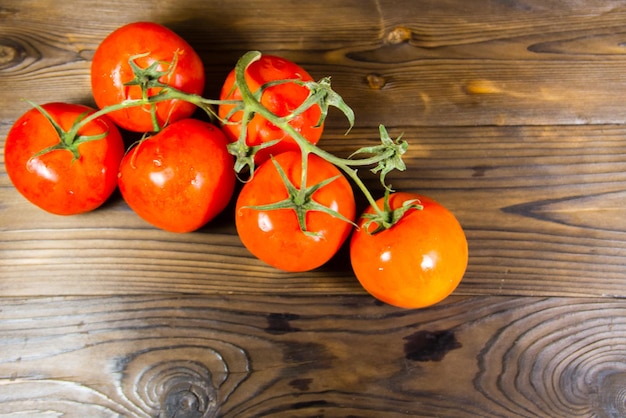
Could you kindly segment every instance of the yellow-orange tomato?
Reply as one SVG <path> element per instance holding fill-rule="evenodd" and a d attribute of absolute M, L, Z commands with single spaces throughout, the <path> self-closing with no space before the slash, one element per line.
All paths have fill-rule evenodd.
<path fill-rule="evenodd" d="M 352 266 L 356 276 L 365 290 L 378 299 L 391 305 L 406 308 L 422 308 L 438 303 L 454 291 L 464 276 L 468 260 L 468 247 L 465 233 L 455 216 L 446 208 L 432 199 L 421 195 L 399 192 L 390 195 L 390 206 L 392 210 L 401 207 L 405 201 L 416 199 L 423 209 L 410 209 L 393 227 L 374 234 L 370 233 L 378 226 L 375 222 L 364 228 L 365 219 L 361 217 L 358 223 L 359 229 L 354 232 L 350 244 L 350 254 Z M 377 201 L 378 207 L 383 208 L 383 198 Z M 374 213 L 373 207 L 369 207 L 364 213 Z"/>

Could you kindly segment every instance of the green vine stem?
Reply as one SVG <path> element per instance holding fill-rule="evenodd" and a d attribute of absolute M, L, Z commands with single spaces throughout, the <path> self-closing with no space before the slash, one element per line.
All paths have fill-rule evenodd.
<path fill-rule="evenodd" d="M 360 148 L 348 158 L 341 158 L 311 143 L 289 124 L 291 119 L 316 104 L 322 110 L 318 126 L 325 120 L 330 106 L 338 108 L 348 119 L 350 131 L 354 124 L 354 113 L 338 94 L 330 88 L 330 78 L 324 78 L 317 82 L 304 82 L 300 80 L 278 80 L 267 83 L 252 93 L 245 79 L 245 70 L 254 62 L 261 58 L 260 51 L 250 51 L 242 56 L 238 61 L 235 68 L 235 82 L 242 95 L 241 100 L 226 100 L 208 99 L 196 94 L 186 93 L 161 82 L 160 78 L 172 72 L 177 62 L 176 56 L 165 71 L 159 71 L 156 64 L 144 69 L 136 65 L 135 60 L 143 55 L 132 56 L 129 61 L 135 76 L 127 85 L 139 85 L 142 90 L 142 97 L 138 99 L 128 99 L 116 104 L 104 107 L 86 116 L 79 118 L 67 132 L 59 132 L 61 140 L 60 146 L 42 150 L 41 154 L 62 147 L 74 150 L 74 157 L 78 158 L 76 148 L 70 148 L 73 143 L 76 147 L 82 139 L 77 133 L 85 126 L 99 117 L 115 111 L 138 106 L 151 106 L 155 132 L 161 129 L 156 120 L 155 107 L 158 102 L 173 100 L 180 100 L 192 103 L 209 115 L 212 120 L 218 119 L 222 124 L 233 123 L 228 120 L 232 114 L 242 111 L 241 134 L 237 141 L 229 145 L 229 150 L 237 159 L 235 169 L 238 173 L 246 166 L 250 168 L 250 176 L 254 171 L 254 154 L 258 149 L 271 146 L 277 141 L 256 147 L 249 147 L 246 142 L 247 124 L 255 114 L 259 114 L 294 139 L 302 152 L 302 188 L 306 185 L 308 153 L 312 153 L 338 167 L 350 178 L 361 191 L 376 213 L 370 217 L 370 222 L 376 222 L 380 229 L 386 229 L 394 225 L 408 209 L 420 206 L 410 201 L 408 206 L 394 211 L 389 208 L 388 197 L 392 189 L 385 183 L 385 177 L 391 170 L 403 170 L 406 168 L 401 156 L 406 152 L 408 145 L 400 136 L 395 140 L 391 139 L 384 126 L 379 126 L 381 144 L 371 147 Z M 273 113 L 260 102 L 263 91 L 272 86 L 289 82 L 297 83 L 308 88 L 310 93 L 307 99 L 289 115 L 282 117 Z M 376 165 L 371 171 L 379 174 L 381 183 L 385 190 L 385 203 L 383 208 L 379 208 L 374 197 L 359 176 L 357 168 Z M 230 114 L 222 120 L 213 107 L 226 104 L 235 106 Z M 159 87 L 158 93 L 150 96 L 146 91 Z M 372 154 L 368 157 L 355 159 L 351 157 L 362 154 Z"/>
<path fill-rule="evenodd" d="M 390 187 L 386 185 L 384 179 L 386 174 L 393 168 L 404 170 L 405 166 L 401 159 L 401 155 L 406 151 L 408 144 L 400 139 L 396 141 L 391 140 L 384 126 L 379 127 L 382 142 L 380 146 L 357 150 L 353 155 L 360 153 L 376 153 L 373 157 L 357 160 L 341 158 L 320 148 L 306 140 L 298 131 L 289 124 L 289 117 L 279 117 L 273 113 L 260 103 L 258 96 L 250 90 L 245 80 L 245 69 L 252 63 L 261 58 L 261 53 L 257 51 L 251 51 L 242 56 L 236 66 L 236 82 L 242 96 L 244 115 L 242 119 L 242 135 L 239 139 L 240 147 L 245 146 L 246 125 L 250 114 L 257 113 L 281 129 L 295 140 L 303 153 L 304 162 L 308 153 L 313 153 L 340 168 L 356 184 L 376 213 L 376 221 L 387 228 L 394 223 L 393 214 L 388 210 L 388 206 L 382 209 L 378 207 L 374 198 L 353 167 L 378 164 L 374 171 L 381 172 L 380 179 L 386 191 L 385 195 L 387 198 Z M 321 100 L 322 118 L 327 113 L 329 105 L 334 105 L 344 112 L 350 123 L 350 129 L 354 124 L 352 111 L 347 112 L 342 99 L 330 89 L 327 93 L 331 100 L 325 98 Z M 319 102 L 311 102 L 309 106 L 313 105 Z M 307 171 L 303 169 L 303 177 Z M 301 107 L 297 111 L 304 111 Z"/>

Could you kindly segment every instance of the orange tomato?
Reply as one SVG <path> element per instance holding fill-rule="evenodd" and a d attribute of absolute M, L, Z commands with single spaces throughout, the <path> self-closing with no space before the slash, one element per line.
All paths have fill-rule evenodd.
<path fill-rule="evenodd" d="M 365 290 L 378 299 L 391 305 L 406 308 L 423 308 L 441 301 L 454 291 L 464 276 L 468 260 L 468 247 L 465 233 L 455 216 L 446 208 L 429 197 L 410 193 L 398 192 L 390 195 L 390 206 L 392 210 L 401 207 L 405 201 L 416 199 L 423 209 L 410 209 L 393 227 L 374 234 L 370 233 L 378 226 L 375 222 L 364 228 L 365 219 L 361 217 L 358 222 L 359 228 L 353 233 L 350 244 L 350 258 L 355 275 Z M 383 208 L 383 198 L 377 201 L 378 207 Z M 373 207 L 369 207 L 364 213 L 374 213 Z"/>

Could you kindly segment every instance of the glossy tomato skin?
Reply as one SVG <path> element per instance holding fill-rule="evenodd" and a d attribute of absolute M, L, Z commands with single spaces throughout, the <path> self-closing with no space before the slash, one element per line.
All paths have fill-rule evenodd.
<path fill-rule="evenodd" d="M 166 71 L 171 63 L 176 62 L 174 71 L 170 75 L 161 77 L 159 81 L 187 93 L 202 95 L 205 83 L 204 66 L 196 51 L 183 39 L 168 28 L 152 22 L 135 22 L 123 26 L 109 34 L 96 49 L 91 66 L 91 82 L 94 99 L 100 108 L 120 103 L 127 99 L 141 99 L 141 88 L 137 85 L 127 86 L 123 84 L 131 81 L 134 77 L 129 61 L 133 56 L 146 53 L 146 57 L 136 58 L 136 63 L 144 69 L 157 62 L 161 63 L 158 67 L 159 71 Z M 138 106 L 113 112 L 109 114 L 116 124 L 125 129 L 137 132 L 150 132 L 154 130 L 149 106 Z M 195 106 L 179 99 L 156 103 L 158 121 L 161 127 L 166 123 L 187 118 L 196 110 Z M 156 94 L 160 89 L 154 88 L 149 91 L 150 96 Z"/>
<path fill-rule="evenodd" d="M 79 158 L 75 160 L 71 151 L 64 149 L 55 150 L 35 157 L 39 152 L 59 143 L 61 139 L 48 119 L 38 109 L 33 108 L 21 116 L 14 124 L 7 136 L 5 144 L 5 167 L 10 179 L 18 191 L 28 200 L 39 207 L 51 213 L 61 215 L 73 215 L 91 211 L 102 205 L 110 196 L 116 188 L 118 167 L 124 153 L 124 144 L 118 129 L 105 115 L 89 123 L 79 131 L 80 135 L 90 136 L 108 133 L 104 138 L 83 143 L 78 146 Z M 50 103 L 40 106 L 65 130 L 69 130 L 77 119 L 83 116 L 85 112 L 94 113 L 94 109 L 82 105 L 62 103 Z"/>
<path fill-rule="evenodd" d="M 468 260 L 468 249 L 466 237 L 462 228 L 455 216 L 443 206 L 430 198 L 416 194 L 400 192 L 391 195 L 390 202 L 392 210 L 401 207 L 406 200 L 417 199 L 424 209 L 408 211 L 402 219 L 391 228 L 372 235 L 363 226 L 365 220 L 361 217 L 358 223 L 359 227 L 352 235 L 350 245 L 351 264 L 357 278 L 365 289 L 376 298 L 388 304 L 404 308 L 423 308 L 439 302 L 453 292 L 463 278 Z M 368 230 L 372 231 L 377 224 L 372 224 Z M 374 213 L 370 206 L 365 212 Z M 377 202 L 382 209 L 383 200 Z"/>
<path fill-rule="evenodd" d="M 313 81 L 312 77 L 300 66 L 284 58 L 271 55 L 261 55 L 260 59 L 250 64 L 245 73 L 245 78 L 251 91 L 255 92 L 262 85 L 270 81 L 290 79 L 299 79 L 303 81 Z M 283 152 L 299 149 L 293 138 L 261 116 L 256 114 L 247 126 L 247 143 L 250 147 L 281 139 L 279 143 L 263 150 L 256 154 L 255 163 L 260 164 L 268 159 L 270 155 L 277 155 Z M 267 88 L 261 98 L 261 103 L 273 113 L 279 116 L 286 116 L 298 107 L 309 96 L 309 90 L 305 87 L 292 83 L 286 83 Z M 293 119 L 289 122 L 292 127 L 311 143 L 317 144 L 323 132 L 323 124 L 316 127 L 321 115 L 321 110 L 319 106 L 315 105 Z M 223 85 L 220 95 L 220 100 L 237 100 L 241 99 L 240 89 L 235 88 L 235 70 L 233 69 L 227 77 Z M 241 125 L 237 123 L 228 123 L 222 127 L 232 143 L 240 137 Z M 233 109 L 233 105 L 219 105 L 218 112 L 220 118 L 225 119 Z M 241 120 L 242 112 L 237 112 L 228 119 L 232 122 L 237 122 Z"/>
<path fill-rule="evenodd" d="M 272 160 L 268 160 L 257 169 L 253 178 L 243 186 L 236 203 L 236 228 L 242 243 L 257 258 L 278 269 L 291 272 L 300 272 L 312 270 L 322 265 L 331 259 L 348 237 L 352 228 L 352 224 L 325 213 L 313 211 L 306 213 L 306 229 L 318 236 L 308 236 L 301 231 L 294 209 L 262 210 L 246 207 L 264 205 L 282 201 L 288 197 L 287 191 Z M 349 220 L 353 220 L 355 215 L 355 203 L 351 186 L 342 174 L 335 180 L 317 190 L 312 196 L 315 201 L 340 213 Z M 307 178 L 307 187 L 341 174 L 335 166 L 314 155 L 309 155 Z M 290 151 L 278 155 L 274 158 L 294 185 L 299 188 L 301 179 L 301 156 L 299 152 Z"/>
<path fill-rule="evenodd" d="M 224 210 L 232 196 L 236 179 L 233 167 L 233 157 L 226 151 L 227 140 L 219 128 L 209 123 L 193 119 L 184 119 L 169 125 L 158 133 L 142 141 L 125 155 L 120 166 L 119 179 L 119 189 L 125 201 L 141 218 L 153 225 L 164 230 L 181 233 L 193 231 L 203 226 Z"/>

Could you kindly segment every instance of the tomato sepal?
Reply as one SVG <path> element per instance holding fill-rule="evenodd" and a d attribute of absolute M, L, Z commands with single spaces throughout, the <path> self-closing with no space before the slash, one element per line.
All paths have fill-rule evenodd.
<path fill-rule="evenodd" d="M 235 157 L 234 171 L 239 174 L 247 167 L 248 169 L 250 178 L 254 175 L 254 171 L 256 167 L 255 158 L 256 154 L 263 149 L 268 148 L 280 142 L 280 139 L 276 140 L 270 141 L 254 146 L 247 145 L 246 141 L 236 141 L 228 144 L 227 147 L 228 152 Z"/>
<path fill-rule="evenodd" d="M 419 199 L 412 199 L 404 201 L 402 205 L 395 209 L 391 209 L 389 202 L 389 198 L 392 191 L 390 188 L 386 188 L 383 203 L 383 210 L 372 213 L 366 213 L 362 214 L 362 217 L 365 221 L 362 226 L 368 234 L 373 235 L 391 228 L 396 224 L 411 210 L 422 210 L 423 208 Z M 374 230 L 370 231 L 373 226 Z"/>
<path fill-rule="evenodd" d="M 161 77 L 171 75 L 175 69 L 177 64 L 178 51 L 175 51 L 172 62 L 156 61 L 144 69 L 135 63 L 137 59 L 149 56 L 150 52 L 134 55 L 129 58 L 129 64 L 135 78 L 122 84 L 126 86 L 137 85 L 141 87 L 144 99 L 148 97 L 147 92 L 148 89 L 158 87 L 165 88 L 170 86 L 160 81 Z M 167 64 L 167 70 L 159 71 L 158 69 L 161 64 Z"/>
<path fill-rule="evenodd" d="M 45 148 L 34 154 L 31 158 L 36 158 L 53 151 L 60 150 L 65 150 L 72 153 L 72 162 L 80 159 L 80 153 L 78 150 L 78 145 L 88 142 L 103 139 L 109 134 L 108 130 L 100 134 L 94 135 L 79 135 L 78 131 L 82 125 L 81 124 L 90 112 L 84 112 L 77 117 L 71 129 L 65 131 L 59 124 L 42 106 L 33 102 L 25 100 L 36 109 L 50 122 L 59 138 L 59 143 Z"/>
<path fill-rule="evenodd" d="M 317 81 L 296 81 L 296 83 L 306 87 L 310 92 L 309 97 L 302 103 L 300 107 L 293 112 L 294 116 L 298 115 L 314 105 L 318 105 L 321 110 L 321 115 L 315 127 L 321 127 L 326 118 L 331 106 L 336 108 L 341 111 L 349 122 L 349 127 L 346 134 L 351 130 L 354 125 L 355 119 L 354 111 L 350 108 L 340 95 L 331 88 L 331 77 L 325 77 Z"/>
<path fill-rule="evenodd" d="M 308 236 L 317 237 L 319 234 L 309 231 L 306 225 L 306 214 L 310 211 L 322 212 L 356 226 L 354 222 L 338 212 L 315 201 L 312 196 L 317 191 L 341 177 L 340 175 L 329 178 L 308 187 L 297 188 L 290 180 L 279 163 L 272 155 L 271 160 L 275 167 L 288 192 L 288 197 L 284 200 L 264 205 L 242 206 L 244 208 L 263 211 L 285 209 L 291 209 L 295 212 L 301 232 Z M 303 175 L 306 176 L 306 169 L 303 169 Z M 301 182 L 306 185 L 306 180 Z"/>

